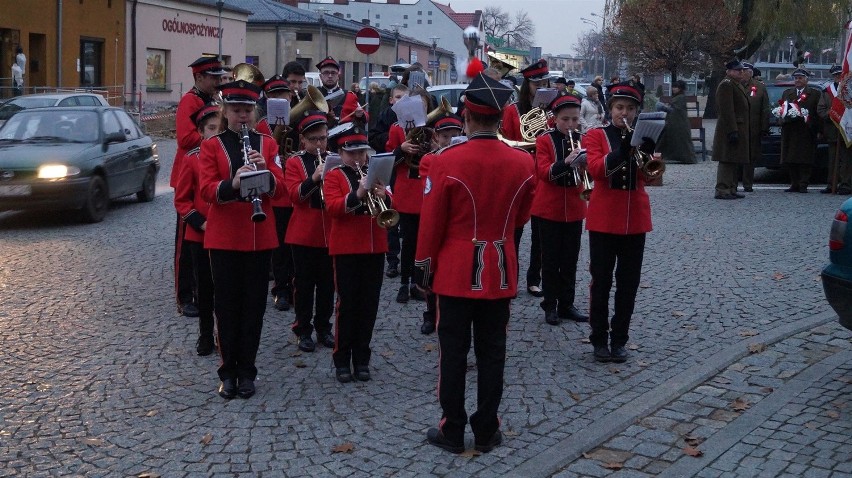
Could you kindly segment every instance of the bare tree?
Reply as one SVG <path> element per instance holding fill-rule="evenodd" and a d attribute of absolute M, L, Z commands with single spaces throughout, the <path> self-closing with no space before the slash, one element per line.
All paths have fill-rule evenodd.
<path fill-rule="evenodd" d="M 533 23 L 526 12 L 518 11 L 513 18 L 499 7 L 488 6 L 483 13 L 483 28 L 485 34 L 497 40 L 496 45 L 510 48 L 525 49 L 531 47 L 535 32 L 535 27 Z"/>
<path fill-rule="evenodd" d="M 573 46 L 573 51 L 576 56 L 582 58 L 593 58 L 596 52 L 601 46 L 603 42 L 603 35 L 599 32 L 589 30 L 583 33 L 577 38 L 577 42 Z"/>

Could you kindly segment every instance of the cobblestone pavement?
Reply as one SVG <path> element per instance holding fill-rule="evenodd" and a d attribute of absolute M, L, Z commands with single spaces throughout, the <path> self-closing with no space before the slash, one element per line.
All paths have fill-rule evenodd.
<path fill-rule="evenodd" d="M 537 300 L 523 292 L 513 304 L 502 415 L 505 444 L 484 456 L 453 456 L 424 443 L 425 430 L 436 424 L 441 412 L 435 395 L 437 338 L 418 333 L 423 303 L 396 304 L 397 281 L 386 279 L 373 346 L 373 381 L 340 385 L 334 378 L 329 348 L 301 354 L 289 329 L 294 315 L 268 307 L 259 356 L 258 394 L 249 400 L 223 401 L 216 393 L 216 358 L 195 356 L 196 322 L 176 314 L 172 289 L 173 196 L 167 185 L 174 140 L 159 141 L 163 166 L 154 203 L 140 205 L 130 199 L 117 201 L 103 223 L 82 226 L 69 214 L 0 213 L 0 311 L 3 389 L 0 410 L 0 476 L 345 476 L 597 476 L 610 472 L 597 457 L 605 451 L 627 453 L 614 477 L 674 471 L 676 476 L 725 475 L 732 463 L 756 473 L 848 473 L 849 455 L 835 445 L 849 441 L 849 332 L 839 327 L 823 296 L 818 272 L 827 260 L 827 234 L 840 198 L 814 194 L 785 194 L 777 186 L 761 185 L 742 201 L 713 201 L 715 164 L 669 165 L 664 187 L 651 189 L 655 229 L 648 237 L 645 263 L 626 364 L 596 364 L 591 358 L 587 325 L 546 326 Z M 577 305 L 588 304 L 588 272 L 580 266 Z M 696 438 L 702 458 L 682 457 L 682 439 Z M 734 416 L 731 403 L 741 397 L 750 407 Z M 467 388 L 469 410 L 475 405 L 475 379 Z M 764 351 L 749 355 L 748 346 L 766 344 Z M 526 263 L 529 249 L 525 233 L 521 262 Z M 589 261 L 585 239 L 580 263 Z M 351 451 L 332 451 L 349 443 Z"/>

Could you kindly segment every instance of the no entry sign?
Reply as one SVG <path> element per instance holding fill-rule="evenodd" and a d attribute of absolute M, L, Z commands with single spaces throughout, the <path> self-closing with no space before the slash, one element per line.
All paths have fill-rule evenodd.
<path fill-rule="evenodd" d="M 355 41 L 357 49 L 362 53 L 368 55 L 374 53 L 379 49 L 380 43 L 380 37 L 379 33 L 376 29 L 369 27 L 365 27 L 358 31 Z"/>

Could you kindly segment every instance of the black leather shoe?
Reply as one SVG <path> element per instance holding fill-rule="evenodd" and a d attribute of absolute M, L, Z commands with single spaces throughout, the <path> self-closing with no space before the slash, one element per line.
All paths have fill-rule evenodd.
<path fill-rule="evenodd" d="M 318 334 L 317 338 L 317 342 L 328 348 L 334 348 L 335 344 L 335 340 L 334 335 L 330 332 L 320 335 Z"/>
<path fill-rule="evenodd" d="M 354 378 L 359 381 L 369 381 L 371 378 L 370 372 L 368 366 L 355 366 Z"/>
<path fill-rule="evenodd" d="M 436 328 L 435 323 L 430 320 L 424 320 L 421 326 L 420 330 L 421 334 L 426 335 L 432 334 L 435 330 Z"/>
<path fill-rule="evenodd" d="M 831 194 L 832 192 L 832 191 L 831 187 L 827 187 L 819 191 L 821 195 L 822 194 Z"/>
<path fill-rule="evenodd" d="M 237 393 L 240 398 L 247 399 L 254 395 L 256 391 L 255 385 L 253 380 L 247 379 L 240 379 L 239 382 L 238 392 Z"/>
<path fill-rule="evenodd" d="M 313 352 L 315 349 L 315 344 L 310 335 L 306 335 L 300 337 L 298 344 L 299 349 L 305 352 Z"/>
<path fill-rule="evenodd" d="M 610 362 L 612 357 L 609 350 L 607 346 L 594 346 L 594 357 L 596 361 L 601 362 Z"/>
<path fill-rule="evenodd" d="M 745 195 L 738 193 L 734 192 L 736 193 L 732 193 L 732 196 L 734 196 L 734 198 L 739 199 L 745 198 Z"/>
<path fill-rule="evenodd" d="M 622 363 L 626 362 L 627 358 L 627 354 L 626 350 L 624 346 L 613 346 L 611 353 L 611 361 L 617 363 Z"/>
<path fill-rule="evenodd" d="M 717 194 L 713 197 L 716 199 L 726 200 L 730 200 L 737 199 L 737 197 L 731 194 Z"/>
<path fill-rule="evenodd" d="M 409 300 L 409 285 L 402 285 L 399 290 L 396 299 L 396 303 L 407 303 Z"/>
<path fill-rule="evenodd" d="M 584 323 L 589 321 L 589 317 L 579 311 L 573 306 L 563 309 L 558 311 L 559 318 L 571 320 L 577 322 Z"/>
<path fill-rule="evenodd" d="M 753 187 L 744 187 L 743 190 L 745 192 L 754 192 Z"/>
<path fill-rule="evenodd" d="M 353 380 L 353 376 L 349 367 L 340 367 L 336 369 L 336 376 L 337 380 L 341 383 L 348 383 Z"/>
<path fill-rule="evenodd" d="M 180 309 L 182 315 L 186 317 L 199 317 L 199 311 L 196 305 L 190 302 L 189 302 L 181 304 Z"/>
<path fill-rule="evenodd" d="M 286 311 L 290 310 L 290 304 L 288 299 L 286 293 L 282 293 L 284 294 L 276 295 L 273 299 L 275 308 L 280 311 Z"/>
<path fill-rule="evenodd" d="M 427 432 L 427 439 L 428 443 L 455 454 L 459 454 L 465 451 L 464 443 L 455 443 L 448 440 L 438 428 L 430 428 Z"/>
<path fill-rule="evenodd" d="M 535 297 L 543 297 L 543 293 L 541 288 L 537 285 L 529 285 L 527 288 L 527 292 L 531 295 Z"/>
<path fill-rule="evenodd" d="M 783 191 L 787 192 L 799 192 L 799 187 L 797 186 L 791 186 Z"/>
<path fill-rule="evenodd" d="M 214 345 L 214 339 L 212 335 L 202 335 L 197 339 L 196 349 L 197 355 L 202 356 L 207 356 L 213 353 Z"/>
<path fill-rule="evenodd" d="M 409 290 L 410 298 L 417 301 L 425 301 L 426 297 L 424 293 L 419 289 L 415 286 L 411 286 Z"/>
<path fill-rule="evenodd" d="M 230 378 L 228 379 L 224 379 L 220 384 L 218 392 L 221 397 L 229 400 L 235 398 L 238 392 L 236 379 Z"/>
<path fill-rule="evenodd" d="M 552 325 L 559 325 L 561 322 L 556 310 L 546 310 L 545 313 L 545 320 L 547 324 Z"/>
<path fill-rule="evenodd" d="M 487 453 L 491 451 L 502 443 L 503 436 L 500 430 L 497 430 L 491 438 L 491 439 L 484 443 L 480 443 L 477 441 L 475 441 L 474 449 L 483 453 Z"/>
<path fill-rule="evenodd" d="M 385 275 L 389 278 L 394 278 L 399 276 L 400 274 L 399 270 L 398 265 L 390 264 L 387 268 Z"/>

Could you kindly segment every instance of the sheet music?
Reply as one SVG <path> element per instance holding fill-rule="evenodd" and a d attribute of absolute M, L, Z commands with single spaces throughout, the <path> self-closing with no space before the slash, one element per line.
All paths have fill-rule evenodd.
<path fill-rule="evenodd" d="M 367 184 L 370 185 L 375 184 L 379 180 L 386 186 L 390 185 L 390 180 L 395 161 L 395 155 L 392 153 L 382 153 L 373 155 L 370 159 L 367 174 Z"/>
<path fill-rule="evenodd" d="M 242 197 L 255 197 L 261 194 L 269 192 L 270 188 L 270 184 L 269 175 L 271 174 L 269 170 L 259 170 L 240 174 L 240 193 Z"/>
<path fill-rule="evenodd" d="M 654 112 L 652 113 L 640 113 L 638 120 L 634 129 L 631 141 L 631 146 L 638 146 L 642 144 L 643 138 L 647 137 L 657 143 L 665 125 L 666 112 Z"/>
<path fill-rule="evenodd" d="M 267 117 L 270 125 L 287 125 L 289 121 L 290 111 L 290 104 L 289 100 L 281 98 L 269 98 L 267 101 Z"/>
<path fill-rule="evenodd" d="M 324 164 L 324 168 L 322 174 L 322 179 L 324 180 L 327 173 L 336 167 L 343 164 L 342 160 L 339 154 L 335 153 L 329 153 L 326 158 Z"/>
<path fill-rule="evenodd" d="M 427 116 L 424 103 L 420 96 L 411 96 L 405 95 L 390 108 L 396 113 L 399 125 L 403 127 L 406 131 L 412 127 L 425 126 Z"/>
<path fill-rule="evenodd" d="M 555 99 L 558 93 L 555 88 L 538 88 L 532 103 L 532 107 L 538 107 L 542 109 L 546 109 L 551 102 Z"/>

